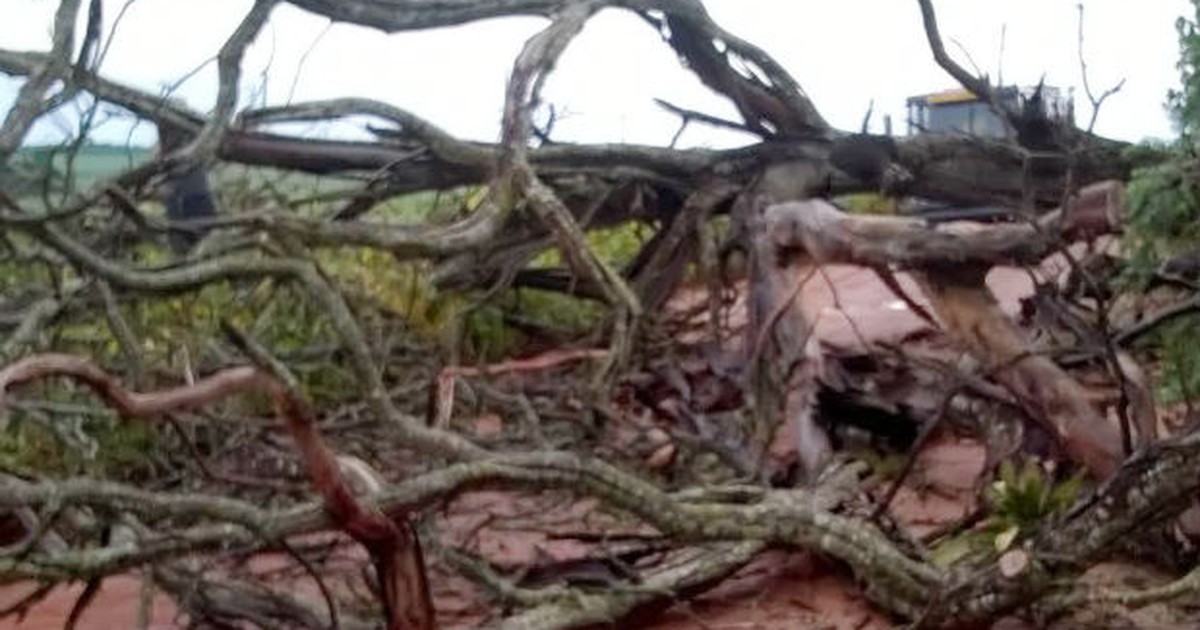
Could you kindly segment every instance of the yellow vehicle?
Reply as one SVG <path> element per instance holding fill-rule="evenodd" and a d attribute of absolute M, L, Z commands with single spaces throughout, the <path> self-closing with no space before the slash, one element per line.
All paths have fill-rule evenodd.
<path fill-rule="evenodd" d="M 1006 132 L 1004 123 L 994 111 L 990 103 L 981 100 L 968 90 L 959 88 L 910 97 L 907 101 L 908 134 L 931 133 L 961 133 L 983 137 L 1004 137 Z M 1016 86 L 1002 86 L 996 90 L 997 99 L 1003 106 L 1027 115 L 1040 114 L 1051 120 L 1073 123 L 1073 100 L 1070 95 L 1064 96 L 1058 88 L 1039 85 L 1032 88 L 1020 88 Z"/>

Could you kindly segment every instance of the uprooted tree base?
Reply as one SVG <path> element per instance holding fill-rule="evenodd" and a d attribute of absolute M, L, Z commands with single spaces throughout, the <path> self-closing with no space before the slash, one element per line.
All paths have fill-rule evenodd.
<path fill-rule="evenodd" d="M 0 131 L 0 160 L 9 161 L 34 121 L 68 96 L 83 95 L 156 123 L 164 149 L 159 157 L 81 194 L 42 195 L 43 206 L 0 192 L 6 262 L 22 286 L 4 305 L 0 404 L 56 423 L 69 413 L 99 413 L 41 382 L 59 375 L 84 384 L 125 420 L 161 420 L 162 451 L 150 471 L 109 480 L 7 474 L 0 478 L 0 502 L 11 537 L 0 550 L 0 581 L 42 585 L 3 613 L 19 616 L 61 582 L 86 581 L 71 618 L 84 613 L 106 577 L 138 570 L 197 623 L 249 622 L 264 626 L 428 628 L 439 618 L 430 595 L 461 575 L 494 597 L 493 626 L 559 628 L 642 620 L 707 591 L 769 549 L 811 549 L 847 568 L 879 611 L 923 626 L 973 625 L 1014 611 L 1047 619 L 1093 600 L 1138 604 L 1196 594 L 1196 570 L 1166 586 L 1135 592 L 1091 592 L 1071 579 L 1114 553 L 1157 547 L 1163 557 L 1180 557 L 1182 543 L 1169 535 L 1200 493 L 1200 432 L 1160 436 L 1144 377 L 1111 324 L 1095 278 L 1066 244 L 1111 230 L 1121 185 L 1081 186 L 1129 175 L 1121 145 L 1074 129 L 1045 128 L 1013 111 L 1000 111 L 1014 129 L 1007 142 L 934 134 L 895 140 L 831 129 L 796 82 L 769 55 L 713 24 L 698 1 L 408 3 L 289 1 L 325 17 L 395 33 L 508 15 L 545 16 L 550 24 L 526 43 L 509 76 L 499 144 L 465 142 L 393 105 L 349 98 L 237 112 L 241 59 L 278 2 L 258 0 L 218 53 L 219 92 L 209 116 L 102 77 L 88 53 L 72 61 L 79 0 L 61 0 L 49 53 L 0 51 L 0 72 L 27 78 Z M 742 121 L 720 121 L 673 106 L 686 120 L 737 126 L 760 141 L 729 151 L 556 143 L 533 125 L 542 86 L 564 49 L 597 11 L 609 7 L 635 11 L 706 85 L 734 102 Z M 861 465 L 833 447 L 855 423 L 916 452 L 948 424 L 988 445 L 989 471 L 1038 440 L 1060 468 L 1086 471 L 1097 485 L 1070 507 L 996 538 L 995 549 L 942 562 L 889 516 L 888 506 L 905 475 L 868 493 Z M 457 365 L 458 354 L 425 348 L 394 310 L 342 282 L 321 256 L 341 248 L 387 253 L 390 265 L 421 264 L 415 274 L 469 296 L 524 285 L 601 303 L 609 314 L 590 347 L 477 366 Z M 429 529 L 465 492 L 483 488 L 538 492 L 597 502 L 605 516 L 561 538 L 606 543 L 595 557 L 500 568 L 465 540 L 444 540 Z M 244 298 L 277 290 L 270 307 L 314 309 L 322 322 L 300 348 L 275 353 L 231 327 L 182 362 L 190 383 L 146 359 L 126 313 L 150 297 L 197 294 L 223 285 Z M 833 262 L 870 266 L 908 311 L 920 314 L 955 350 L 940 354 L 865 343 L 860 357 L 829 352 L 798 295 Z M 217 161 L 320 174 L 368 172 L 365 184 L 324 199 L 317 212 L 284 196 L 199 222 L 166 221 L 143 213 L 141 201 Z M 1086 389 L 999 308 L 984 279 L 994 265 L 1035 267 L 1058 255 L 1093 294 L 1090 311 L 1038 285 L 1040 321 L 1071 329 L 1081 361 L 1115 385 L 1115 419 L 1106 416 Z M 913 218 L 848 216 L 819 198 L 858 191 L 1019 208 L 1008 224 L 936 226 Z M 449 223 L 400 224 L 371 219 L 383 203 L 401 194 L 482 185 L 474 206 Z M 268 124 L 366 115 L 390 124 L 370 143 L 307 140 L 272 134 Z M 55 354 L 55 334 L 89 318 L 102 318 L 122 358 L 106 369 L 76 355 Z M 623 269 L 594 251 L 584 230 L 647 222 L 657 229 Z M 704 280 L 702 344 L 672 329 L 671 301 L 690 273 Z M 269 572 L 240 570 L 281 550 L 309 575 L 317 598 L 270 589 Z M 934 59 L 981 99 L 998 104 L 988 83 L 968 74 L 946 55 L 929 1 L 919 1 Z M 137 250 L 172 234 L 213 232 L 193 253 L 164 266 L 147 265 Z M 355 579 L 336 579 L 324 532 L 343 531 L 366 552 L 343 559 Z M 341 377 L 338 394 L 313 407 L 293 369 Z M 745 291 L 749 324 L 731 341 L 726 296 Z M 289 438 L 257 421 L 254 393 L 267 395 Z M 92 0 L 83 51 L 96 49 L 104 16 Z M 770 455 L 783 426 L 793 435 L 794 463 Z M 548 248 L 561 253 L 562 269 L 530 264 Z M 745 284 L 723 272 L 739 255 L 748 261 Z M 728 214 L 730 233 L 719 241 L 712 219 Z M 42 391 L 51 401 L 24 401 L 26 391 Z"/>

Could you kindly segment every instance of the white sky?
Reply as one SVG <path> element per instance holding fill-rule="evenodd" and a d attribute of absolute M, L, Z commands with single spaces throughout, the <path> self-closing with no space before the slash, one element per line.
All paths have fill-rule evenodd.
<path fill-rule="evenodd" d="M 373 97 L 410 110 L 460 136 L 487 141 L 496 139 L 506 75 L 524 40 L 546 23 L 532 18 L 496 20 L 434 31 L 388 35 L 350 25 L 336 25 L 287 5 L 278 6 L 244 63 L 244 103 L 271 104 L 345 96 Z M 704 0 L 711 14 L 724 28 L 764 48 L 793 74 L 832 125 L 857 130 L 871 100 L 875 100 L 875 131 L 881 130 L 880 113 L 892 113 L 896 133 L 904 132 L 904 100 L 908 96 L 955 86 L 929 54 L 916 1 L 908 0 Z M 651 28 L 627 11 L 608 10 L 593 19 L 568 50 L 543 95 L 563 113 L 554 134 L 558 140 L 666 144 L 677 130 L 677 119 L 651 103 L 656 96 L 686 107 L 735 119 L 734 108 L 702 86 Z M 1104 105 L 1095 130 L 1104 135 L 1129 140 L 1172 136 L 1172 126 L 1163 106 L 1167 90 L 1178 84 L 1175 20 L 1190 11 L 1188 0 L 1085 0 L 1085 55 L 1093 90 L 1100 93 L 1124 77 L 1126 86 Z M 1005 82 L 1032 86 L 1044 74 L 1048 85 L 1075 89 L 1077 119 L 1084 125 L 1092 113 L 1083 94 L 1077 48 L 1077 0 L 937 0 L 939 23 L 953 55 L 970 68 L 959 41 L 982 70 L 995 77 L 1000 64 L 1001 32 L 1006 25 L 1002 70 Z M 138 0 L 129 7 L 101 72 L 107 77 L 158 92 L 212 57 L 243 15 L 251 0 Z M 55 0 L 0 0 L 0 48 L 47 49 Z M 181 85 L 177 94 L 199 110 L 208 110 L 215 98 L 216 66 L 210 63 Z M 142 124 L 131 136 L 129 119 L 106 122 L 96 138 L 108 142 L 153 143 L 153 128 Z M 681 140 L 684 146 L 722 146 L 743 143 L 746 139 L 693 125 Z M 29 143 L 56 141 L 75 118 L 68 110 L 39 125 Z M 336 128 L 305 126 L 297 131 L 316 136 L 355 134 L 361 124 Z M 9 108 L 19 82 L 0 77 L 0 112 Z M 126 0 L 105 0 L 106 30 Z"/>

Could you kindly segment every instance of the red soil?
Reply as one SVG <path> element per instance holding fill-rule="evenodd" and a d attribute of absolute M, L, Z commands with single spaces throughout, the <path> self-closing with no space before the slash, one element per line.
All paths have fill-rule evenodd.
<path fill-rule="evenodd" d="M 759 559 L 736 576 L 690 605 L 676 607 L 653 627 L 670 630 L 701 627 L 732 630 L 736 628 L 886 628 L 890 621 L 866 602 L 851 578 L 804 553 L 773 552 Z M 550 539 L 545 532 L 545 516 L 553 513 L 567 529 L 581 525 L 595 505 L 592 501 L 553 500 L 498 492 L 476 492 L 458 498 L 441 515 L 438 531 L 445 540 L 461 544 L 469 536 L 471 548 L 501 566 L 513 566 L 536 560 L 573 558 L 587 551 L 579 545 Z M 887 289 L 871 270 L 832 264 L 811 278 L 800 294 L 800 303 L 815 323 L 818 337 L 829 345 L 858 350 L 864 342 L 897 341 L 928 326 Z M 982 467 L 982 448 L 967 442 L 944 438 L 925 449 L 909 485 L 899 493 L 893 505 L 898 520 L 920 533 L 953 521 L 971 509 L 975 483 Z M 106 580 L 100 594 L 87 610 L 78 628 L 104 630 L 134 627 L 141 585 L 136 577 L 118 576 Z M 472 627 L 486 618 L 479 593 L 466 579 L 439 571 L 433 577 L 436 604 L 444 627 Z M 59 628 L 82 587 L 59 588 L 20 623 L 0 620 L 0 630 Z M 995 268 L 987 282 L 1008 312 L 1016 312 L 1020 298 L 1031 293 L 1031 281 L 1024 270 Z M 494 529 L 480 526 L 497 515 L 517 518 L 523 510 L 542 521 L 526 530 L 515 528 Z M 157 595 L 150 628 L 172 628 L 180 625 L 169 599 Z M 11 585 L 0 588 L 0 608 L 27 590 L 27 585 Z M 474 427 L 482 434 L 496 434 L 498 417 L 481 417 Z M 682 309 L 705 298 L 701 293 L 685 290 L 674 304 Z M 911 278 L 901 274 L 901 283 L 915 299 L 921 295 Z M 744 327 L 744 302 L 738 302 L 732 320 Z M 1048 266 L 1061 272 L 1062 263 Z"/>

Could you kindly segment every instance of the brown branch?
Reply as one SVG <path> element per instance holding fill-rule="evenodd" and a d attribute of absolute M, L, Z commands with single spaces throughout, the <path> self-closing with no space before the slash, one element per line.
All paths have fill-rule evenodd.
<path fill-rule="evenodd" d="M 630 145 L 584 145 L 558 144 L 529 150 L 529 160 L 538 173 L 574 171 L 604 175 L 628 174 L 681 191 L 700 185 L 716 170 L 734 181 L 747 181 L 766 165 L 798 160 L 819 166 L 828 160 L 829 146 L 822 138 L 796 138 L 722 152 L 699 149 L 678 150 Z M 488 182 L 494 172 L 490 167 L 442 160 L 412 160 L 413 142 L 403 144 L 308 140 L 230 129 L 220 147 L 220 158 L 241 163 L 320 173 L 386 169 L 388 195 Z M 899 140 L 897 162 L 917 176 L 909 192 L 924 197 L 970 203 L 1018 202 L 1030 183 L 1023 168 L 1024 155 L 1012 148 L 971 138 L 933 134 Z M 176 129 L 185 136 L 195 135 L 205 124 L 200 114 L 167 102 L 161 97 L 103 79 L 90 72 L 76 71 L 72 81 L 97 98 L 129 110 L 136 115 Z M 1074 180 L 1083 183 L 1105 178 L 1127 177 L 1129 162 L 1120 154 L 1121 144 L 1093 138 L 1075 156 Z M 0 72 L 27 77 L 48 60 L 45 54 L 0 50 Z M 1035 199 L 1056 204 L 1061 198 L 1062 173 L 1049 172 L 1032 178 Z M 833 193 L 861 190 L 872 186 L 843 178 L 831 182 Z M 489 150 L 494 157 L 500 151 L 495 145 L 461 144 L 471 152 Z"/>
<path fill-rule="evenodd" d="M 990 618 L 1049 593 L 1033 587 L 1039 578 L 1028 573 L 1012 578 L 1000 576 L 991 560 L 950 571 L 913 559 L 866 521 L 829 511 L 844 502 L 847 489 L 839 482 L 810 489 L 771 490 L 752 503 L 726 503 L 721 499 L 667 494 L 655 486 L 595 458 L 563 453 L 528 453 L 473 461 L 438 468 L 361 499 L 383 513 L 403 513 L 468 489 L 487 485 L 534 490 L 558 488 L 596 497 L 643 520 L 664 534 L 682 542 L 753 540 L 812 548 L 846 561 L 862 581 L 871 585 L 870 596 L 887 608 L 913 619 L 927 611 L 926 621 L 947 623 Z M 245 530 L 199 526 L 136 547 L 106 548 L 100 561 L 90 552 L 56 554 L 51 561 L 37 555 L 20 564 L 0 558 L 0 570 L 7 574 L 62 580 L 78 567 L 82 575 L 117 571 L 140 564 L 235 545 L 259 548 L 267 539 L 321 530 L 329 525 L 331 514 L 321 505 L 301 505 L 280 514 L 237 500 L 200 495 L 170 495 L 96 480 L 74 479 L 62 481 L 0 481 L 0 506 L 113 505 L 147 514 L 213 518 L 246 523 L 253 532 L 261 524 L 261 538 Z M 1060 575 L 1072 574 L 1130 536 L 1180 513 L 1200 486 L 1195 470 L 1200 463 L 1200 434 L 1193 434 L 1154 445 L 1124 465 L 1095 495 L 1079 503 L 1069 514 L 1033 533 L 1030 554 Z"/>
<path fill-rule="evenodd" d="M 920 271 L 916 276 L 944 327 L 997 377 L 1033 416 L 1044 422 L 1072 456 L 1101 479 L 1108 477 L 1122 460 L 1121 440 L 1116 430 L 1092 405 L 1079 383 L 1046 357 L 1032 354 L 1018 329 L 1000 308 L 982 280 L 987 270 L 997 264 L 1035 264 L 1054 249 L 1056 228 L 1064 218 L 1053 212 L 1036 225 L 1014 224 L 987 226 L 924 225 L 921 220 L 890 217 L 851 216 L 820 199 L 771 206 L 766 212 L 767 229 L 762 238 L 777 247 L 795 249 L 826 263 L 839 262 L 875 266 L 894 264 Z"/>
<path fill-rule="evenodd" d="M 994 97 L 990 84 L 985 80 L 968 71 L 956 62 L 947 52 L 938 25 L 935 11 L 931 0 L 918 0 L 925 32 L 929 46 L 936 62 L 940 66 L 958 82 L 982 100 L 992 102 Z"/>
<path fill-rule="evenodd" d="M 916 276 L 948 332 L 977 358 L 1018 400 L 1031 416 L 1044 423 L 1074 460 L 1083 465 L 1099 479 L 1108 478 L 1124 458 L 1121 439 L 1116 427 L 1095 409 L 1083 388 L 1075 379 L 1047 357 L 1030 353 L 1028 342 L 1001 308 L 983 282 L 986 267 L 967 267 L 954 270 L 932 268 Z"/>
<path fill-rule="evenodd" d="M 1187 299 L 1163 308 L 1147 315 L 1144 319 L 1120 331 L 1114 338 L 1114 342 L 1125 347 L 1158 327 L 1181 316 L 1200 311 L 1200 293 Z"/>
<path fill-rule="evenodd" d="M 682 125 L 686 126 L 690 122 L 694 120 L 719 128 L 728 129 L 741 132 L 754 133 L 746 124 L 726 119 L 695 110 L 682 107 L 660 98 L 654 98 L 655 104 L 670 112 L 679 116 L 682 120 Z M 676 143 L 672 141 L 672 146 Z"/>
<path fill-rule="evenodd" d="M 442 429 L 447 428 L 451 419 L 456 385 L 459 378 L 466 376 L 493 376 L 516 372 L 538 371 L 553 368 L 566 363 L 584 360 L 604 359 L 610 356 L 610 351 L 595 349 L 582 349 L 551 352 L 529 358 L 505 361 L 495 364 L 476 366 L 445 366 L 432 381 L 432 404 L 428 407 L 431 415 L 430 425 Z"/>
<path fill-rule="evenodd" d="M 685 275 L 688 264 L 696 258 L 702 228 L 717 211 L 720 206 L 728 202 L 741 191 L 742 187 L 736 183 L 721 179 L 714 179 L 700 186 L 685 199 L 681 210 L 640 252 L 638 258 L 630 267 L 634 286 L 644 307 L 650 311 L 656 311 L 668 301 Z"/>
<path fill-rule="evenodd" d="M 539 102 L 541 89 L 565 49 L 594 13 L 604 5 L 597 0 L 587 0 L 565 7 L 548 27 L 528 40 L 514 63 L 506 91 L 497 174 L 489 187 L 489 200 L 506 211 L 521 200 L 549 231 L 572 270 L 578 277 L 596 284 L 614 310 L 611 357 L 598 372 L 597 386 L 603 386 L 614 374 L 614 367 L 623 364 L 630 350 L 632 331 L 630 323 L 642 314 L 642 304 L 622 276 L 596 254 L 579 225 L 562 199 L 537 175 L 528 159 L 528 143 L 534 127 L 532 115 Z"/>
<path fill-rule="evenodd" d="M 666 23 L 669 43 L 705 85 L 730 99 L 739 111 L 747 127 L 763 137 L 824 137 L 832 131 L 792 77 L 761 49 L 724 31 L 707 16 L 698 1 L 692 11 L 666 12 Z M 730 63 L 734 57 L 759 70 L 763 77 L 736 71 Z M 721 42 L 727 50 L 719 49 L 716 42 Z"/>
<path fill-rule="evenodd" d="M 1044 215 L 1033 225 L 1022 223 L 984 225 L 966 222 L 931 225 L 919 218 L 849 215 L 826 201 L 810 200 L 775 205 L 767 209 L 765 216 L 769 237 L 777 247 L 806 250 L 821 260 L 843 262 L 875 267 L 892 265 L 915 268 L 952 264 L 1012 265 L 1036 264 L 1054 251 L 1062 235 L 1077 233 L 1086 222 L 1090 233 L 1111 229 L 1112 225 L 1095 223 L 1095 217 L 1081 216 L 1077 213 L 1056 211 Z"/>
<path fill-rule="evenodd" d="M 1017 264 L 1036 262 L 1051 250 L 1048 240 L 1027 226 L 1012 224 L 991 225 L 984 227 L 972 224 L 944 224 L 931 226 L 921 219 L 849 215 L 830 204 L 818 201 L 806 201 L 773 206 L 767 214 L 770 236 L 778 246 L 803 249 L 824 260 L 846 262 L 868 266 L 894 264 L 904 267 L 920 267 L 942 263 Z"/>
<path fill-rule="evenodd" d="M 483 168 L 489 167 L 496 157 L 495 151 L 487 145 L 461 141 L 430 122 L 400 108 L 374 100 L 361 98 L 341 98 L 249 110 L 240 114 L 239 123 L 244 126 L 251 126 L 275 123 L 329 120 L 345 116 L 368 115 L 397 124 L 400 128 L 398 134 L 401 138 L 418 141 L 444 161 Z"/>
<path fill-rule="evenodd" d="M 449 3 L 438 0 L 403 0 L 403 9 L 398 9 L 396 0 L 286 0 L 291 4 L 335 21 L 360 25 L 390 33 L 457 25 L 491 18 L 522 15 L 549 17 L 558 11 L 566 2 L 562 0 L 472 0 Z"/>
<path fill-rule="evenodd" d="M 305 463 L 314 487 L 320 494 L 335 523 L 369 551 L 375 565 L 390 629 L 433 629 L 433 613 L 419 545 L 414 530 L 403 513 L 390 518 L 372 506 L 364 504 L 356 498 L 342 474 L 336 458 L 319 433 L 313 412 L 295 392 L 269 373 L 254 367 L 240 367 L 224 369 L 188 385 L 146 393 L 130 392 L 113 377 L 90 361 L 70 355 L 46 354 L 27 357 L 0 370 L 0 412 L 10 387 L 55 376 L 64 376 L 83 383 L 121 415 L 128 418 L 145 418 L 201 407 L 245 391 L 265 392 L 272 400 L 280 420 L 290 431 Z"/>
<path fill-rule="evenodd" d="M 328 622 L 310 602 L 307 594 L 288 594 L 265 588 L 260 584 L 223 576 L 218 579 L 206 579 L 202 573 L 177 564 L 169 567 L 155 567 L 153 571 L 154 583 L 171 595 L 193 623 L 206 622 L 221 627 L 249 622 L 265 628 L 329 628 Z M 336 630 L 373 630 L 379 627 L 378 620 L 352 617 L 340 613 Z"/>
<path fill-rule="evenodd" d="M 103 24 L 103 6 L 101 0 L 89 0 L 88 11 L 84 40 L 80 47 L 80 51 L 76 59 L 75 65 L 79 67 L 93 66 L 99 58 L 99 47 Z"/>
<path fill-rule="evenodd" d="M 399 412 L 388 395 L 361 328 L 343 298 L 311 263 L 294 259 L 264 258 L 251 254 L 230 254 L 190 263 L 179 267 L 156 270 L 130 268 L 101 256 L 66 234 L 55 225 L 33 224 L 24 228 L 48 247 L 59 253 L 82 272 L 106 280 L 114 286 L 146 293 L 171 293 L 194 289 L 216 280 L 246 278 L 277 278 L 297 281 L 321 307 L 346 347 L 359 382 L 360 390 L 379 419 L 393 425 L 403 439 L 430 452 L 455 459 L 469 459 L 483 456 L 486 452 L 457 434 L 425 429 L 416 419 Z"/>
<path fill-rule="evenodd" d="M 1200 466 L 1200 433 L 1193 433 L 1150 445 L 1125 462 L 1117 472 L 1090 496 L 1079 502 L 1058 521 L 1046 524 L 1033 536 L 1028 548 L 1030 557 L 1035 561 L 1034 568 L 1012 579 L 1001 576 L 995 562 L 973 575 L 963 574 L 958 584 L 942 591 L 938 604 L 927 618 L 931 625 L 958 623 L 967 627 L 971 622 L 992 619 L 1021 605 L 1049 596 L 1054 602 L 1054 591 L 1047 588 L 1047 578 L 1062 571 L 1077 572 L 1079 568 L 1102 557 L 1116 546 L 1139 536 L 1158 523 L 1172 519 L 1194 504 L 1200 481 L 1196 473 Z"/>

